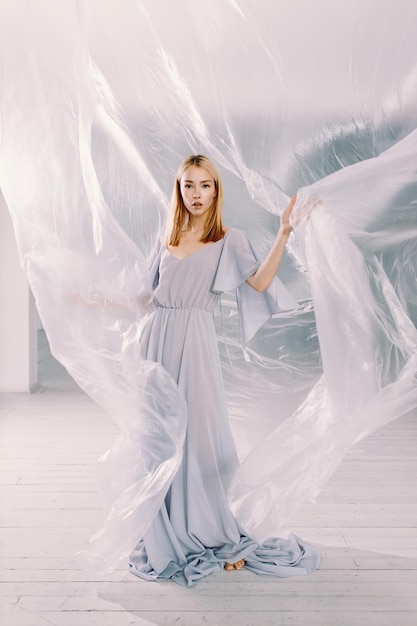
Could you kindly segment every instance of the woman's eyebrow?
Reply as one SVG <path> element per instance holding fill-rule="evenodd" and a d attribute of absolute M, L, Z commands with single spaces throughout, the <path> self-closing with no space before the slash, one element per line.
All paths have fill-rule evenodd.
<path fill-rule="evenodd" d="M 209 180 L 205 180 L 201 181 L 198 182 L 202 183 L 210 183 L 213 181 Z M 188 180 L 184 180 L 184 183 L 192 183 L 196 181 Z"/>

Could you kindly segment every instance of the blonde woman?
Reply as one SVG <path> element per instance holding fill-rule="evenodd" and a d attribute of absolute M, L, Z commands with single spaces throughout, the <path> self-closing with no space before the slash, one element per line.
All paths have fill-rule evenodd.
<path fill-rule="evenodd" d="M 174 186 L 171 210 L 165 239 L 158 243 L 151 258 L 155 311 L 140 340 L 145 358 L 162 364 L 178 384 L 187 404 L 188 421 L 182 463 L 172 482 L 164 502 L 151 526 L 129 557 L 132 573 L 149 580 L 171 579 L 180 584 L 191 585 L 209 573 L 223 569 L 231 570 L 245 567 L 256 572 L 284 577 L 311 572 L 318 566 L 319 558 L 316 550 L 293 535 L 286 539 L 271 539 L 261 547 L 243 532 L 230 511 L 226 495 L 229 483 L 239 463 L 228 421 L 213 317 L 213 312 L 222 292 L 237 290 L 242 343 L 247 343 L 262 323 L 279 310 L 292 308 L 297 305 L 275 276 L 281 261 L 291 229 L 290 220 L 294 196 L 283 214 L 277 236 L 265 260 L 259 263 L 246 236 L 237 229 L 222 226 L 223 188 L 217 169 L 207 157 L 198 155 L 187 158 L 179 168 Z"/>

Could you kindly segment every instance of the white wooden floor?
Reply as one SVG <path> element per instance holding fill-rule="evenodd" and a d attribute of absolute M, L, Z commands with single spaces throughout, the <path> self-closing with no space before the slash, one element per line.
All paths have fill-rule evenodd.
<path fill-rule="evenodd" d="M 303 537 L 319 544 L 322 552 L 321 569 L 312 575 L 291 580 L 280 580 L 257 576 L 245 571 L 213 575 L 195 587 L 186 590 L 172 583 L 145 583 L 123 569 L 107 577 L 90 579 L 73 556 L 85 543 L 102 518 L 94 480 L 94 460 L 107 448 L 116 431 L 109 418 L 82 393 L 48 354 L 47 346 L 41 345 L 41 389 L 35 394 L 3 394 L 0 398 L 1 503 L 0 508 L 0 584 L 2 600 L 1 626 L 123 626 L 133 624 L 196 626 L 200 624 L 254 626 L 417 626 L 417 420 L 410 416 L 397 421 L 366 440 L 351 453 L 331 480 L 316 505 L 302 508 L 294 529 Z"/>

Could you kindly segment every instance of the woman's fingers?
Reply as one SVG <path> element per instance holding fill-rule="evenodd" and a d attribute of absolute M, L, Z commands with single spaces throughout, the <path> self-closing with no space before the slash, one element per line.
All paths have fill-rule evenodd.
<path fill-rule="evenodd" d="M 291 226 L 295 228 L 310 219 L 312 211 L 318 206 L 322 203 L 321 198 L 318 196 L 313 195 L 299 202 L 295 207 L 291 214 L 290 219 Z"/>

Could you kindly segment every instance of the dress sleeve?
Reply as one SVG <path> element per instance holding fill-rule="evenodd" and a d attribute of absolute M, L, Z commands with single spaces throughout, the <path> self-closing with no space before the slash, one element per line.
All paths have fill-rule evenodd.
<path fill-rule="evenodd" d="M 155 290 L 159 283 L 159 268 L 162 250 L 163 250 L 163 246 L 160 238 L 159 237 L 151 252 L 147 260 L 148 264 L 149 273 L 152 287 L 152 290 Z"/>
<path fill-rule="evenodd" d="M 230 229 L 225 236 L 223 247 L 212 288 L 215 293 L 236 291 L 240 330 L 240 334 L 242 346 L 246 346 L 262 325 L 266 323 L 271 316 L 281 311 L 295 309 L 299 305 L 276 276 L 270 286 L 265 292 L 257 292 L 245 282 L 260 266 L 260 261 L 246 236 L 240 230 Z"/>

